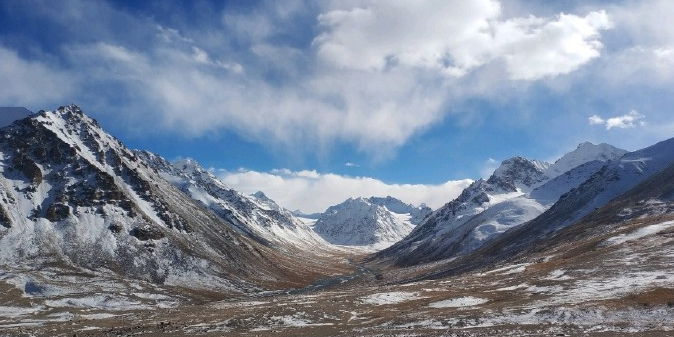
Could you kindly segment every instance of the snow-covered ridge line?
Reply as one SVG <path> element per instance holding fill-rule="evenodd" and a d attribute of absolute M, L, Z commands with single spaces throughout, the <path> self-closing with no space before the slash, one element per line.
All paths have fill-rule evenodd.
<path fill-rule="evenodd" d="M 398 243 L 378 254 L 379 258 L 392 259 L 402 264 L 410 264 L 454 257 L 471 252 L 509 230 L 537 217 L 552 205 L 561 195 L 578 186 L 607 163 L 623 156 L 626 151 L 618 149 L 606 144 L 596 145 L 589 143 L 582 143 L 573 151 L 565 155 L 553 164 L 521 157 L 514 157 L 504 161 L 487 180 L 480 179 L 469 186 L 457 198 L 431 214 L 405 238 Z"/>
<path fill-rule="evenodd" d="M 350 198 L 338 205 L 332 206 L 317 220 L 313 228 L 315 232 L 322 236 L 327 241 L 338 245 L 357 246 L 366 247 L 370 249 L 377 250 L 387 247 L 403 238 L 412 230 L 413 226 L 410 221 L 411 217 L 409 213 L 405 215 L 394 213 L 384 206 L 372 202 L 368 199 L 360 198 Z"/>
<path fill-rule="evenodd" d="M 143 158 L 168 181 L 216 215 L 231 224 L 235 230 L 259 242 L 279 248 L 289 245 L 303 250 L 320 248 L 328 250 L 330 245 L 313 232 L 308 226 L 298 219 L 289 211 L 280 206 L 260 192 L 250 196 L 238 192 L 230 188 L 211 173 L 204 169 L 194 160 L 189 158 L 170 163 L 160 156 L 144 151 L 137 151 L 138 156 Z"/>

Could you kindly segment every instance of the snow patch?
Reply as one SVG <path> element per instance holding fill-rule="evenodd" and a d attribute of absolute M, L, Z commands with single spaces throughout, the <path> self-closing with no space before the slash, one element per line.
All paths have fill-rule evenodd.
<path fill-rule="evenodd" d="M 428 305 L 429 307 L 434 308 L 450 308 L 467 307 L 474 306 L 486 303 L 490 300 L 471 296 L 466 296 L 464 297 L 456 298 L 435 302 Z"/>
<path fill-rule="evenodd" d="M 377 293 L 366 296 L 361 298 L 360 301 L 363 303 L 373 305 L 382 305 L 395 304 L 408 301 L 415 300 L 421 298 L 418 293 L 414 292 L 408 292 L 396 291 L 398 292 Z"/>
<path fill-rule="evenodd" d="M 624 243 L 628 241 L 639 239 L 647 236 L 652 235 L 667 229 L 674 226 L 674 221 L 669 221 L 661 223 L 647 226 L 639 229 L 627 234 L 621 234 L 617 236 L 608 239 L 604 241 L 604 245 L 616 245 Z"/>

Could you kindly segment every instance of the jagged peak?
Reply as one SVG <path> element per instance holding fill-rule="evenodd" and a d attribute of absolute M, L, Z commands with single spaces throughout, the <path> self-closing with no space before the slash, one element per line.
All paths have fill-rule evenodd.
<path fill-rule="evenodd" d="M 503 161 L 500 167 L 496 169 L 492 175 L 486 182 L 500 185 L 506 189 L 514 190 L 515 189 L 527 190 L 546 180 L 545 170 L 551 165 L 541 161 L 528 159 L 520 156 L 516 156 Z"/>
<path fill-rule="evenodd" d="M 188 157 L 188 158 L 179 159 L 174 161 L 172 164 L 175 168 L 185 173 L 199 172 L 200 173 L 205 171 L 196 160 L 193 159 Z"/>
<path fill-rule="evenodd" d="M 270 200 L 267 196 L 263 191 L 258 191 L 254 193 L 253 192 L 252 196 L 258 199 L 265 200 Z"/>
<path fill-rule="evenodd" d="M 60 106 L 58 109 L 50 111 L 41 110 L 34 116 L 42 117 L 43 120 L 48 121 L 58 118 L 63 120 L 67 122 L 66 126 L 67 125 L 72 125 L 83 122 L 88 123 L 100 128 L 100 126 L 96 120 L 86 115 L 78 105 L 73 104 L 65 106 Z"/>

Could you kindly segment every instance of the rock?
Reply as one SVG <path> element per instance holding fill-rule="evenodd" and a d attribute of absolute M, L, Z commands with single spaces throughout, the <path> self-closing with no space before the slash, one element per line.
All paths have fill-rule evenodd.
<path fill-rule="evenodd" d="M 12 162 L 16 169 L 20 170 L 35 186 L 39 186 L 43 179 L 42 172 L 38 165 L 29 158 L 24 154 L 20 153 L 14 157 Z"/>
<path fill-rule="evenodd" d="M 114 224 L 110 224 L 108 227 L 109 230 L 114 233 L 119 233 L 122 231 L 123 227 L 121 224 L 117 223 L 112 223 Z"/>
<path fill-rule="evenodd" d="M 66 204 L 57 202 L 50 205 L 47 211 L 47 219 L 53 222 L 61 221 L 68 218 L 71 213 L 71 207 Z"/>
<path fill-rule="evenodd" d="M 2 226 L 6 228 L 11 228 L 11 221 L 7 213 L 4 208 L 0 205 L 0 226 Z"/>
<path fill-rule="evenodd" d="M 137 227 L 131 230 L 130 235 L 135 236 L 139 241 L 155 240 L 163 238 L 164 234 L 158 229 L 149 225 L 146 225 L 142 227 Z"/>

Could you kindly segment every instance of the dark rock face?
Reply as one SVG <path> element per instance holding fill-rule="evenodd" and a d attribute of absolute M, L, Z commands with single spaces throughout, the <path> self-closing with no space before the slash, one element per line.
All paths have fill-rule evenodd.
<path fill-rule="evenodd" d="M 68 205 L 63 203 L 58 202 L 54 203 L 48 208 L 46 216 L 47 219 L 53 222 L 61 221 L 67 219 L 71 213 L 71 209 Z"/>
<path fill-rule="evenodd" d="M 146 225 L 142 227 L 137 227 L 131 230 L 130 235 L 136 237 L 139 241 L 156 240 L 163 238 L 164 234 L 158 229 L 149 225 Z"/>
<path fill-rule="evenodd" d="M 15 168 L 19 170 L 26 176 L 33 185 L 38 186 L 42 182 L 43 178 L 42 171 L 36 163 L 29 158 L 23 153 L 18 153 L 14 158 L 12 162 Z"/>
<path fill-rule="evenodd" d="M 108 227 L 109 230 L 114 233 L 120 233 L 123 229 L 123 225 L 122 225 L 118 223 L 112 223 L 114 224 L 110 224 Z"/>
<path fill-rule="evenodd" d="M 513 157 L 502 162 L 501 167 L 486 181 L 490 184 L 498 186 L 508 190 L 516 190 L 516 186 L 518 183 L 527 187 L 531 187 L 548 179 L 544 172 L 538 167 L 532 161 L 522 157 Z"/>
<path fill-rule="evenodd" d="M 0 226 L 2 226 L 6 228 L 11 228 L 11 221 L 7 213 L 3 207 L 4 206 L 0 205 Z"/>

